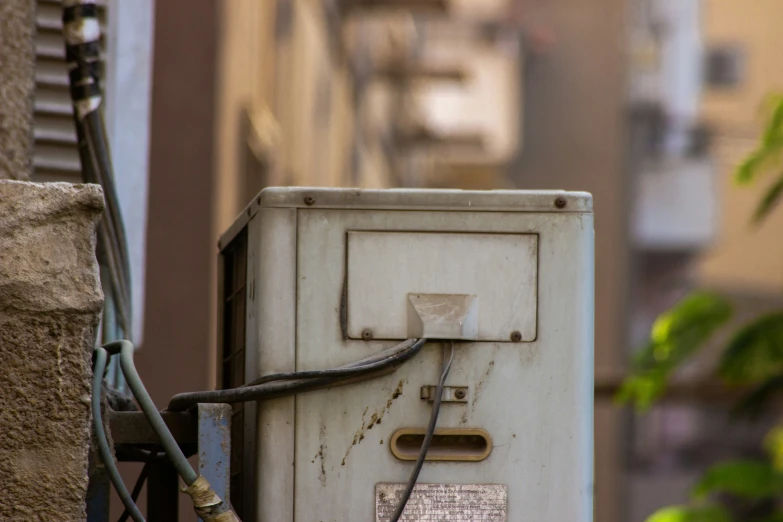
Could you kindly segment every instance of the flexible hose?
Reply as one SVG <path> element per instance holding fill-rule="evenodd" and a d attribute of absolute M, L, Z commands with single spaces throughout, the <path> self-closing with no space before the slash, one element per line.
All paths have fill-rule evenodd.
<path fill-rule="evenodd" d="M 92 390 L 91 405 L 94 429 L 99 453 L 110 479 L 126 509 L 135 522 L 145 522 L 143 515 L 127 490 L 116 466 L 104 429 L 101 411 L 101 396 L 103 377 L 107 362 L 107 351 L 99 346 L 94 352 L 94 370 L 92 382 Z"/>
<path fill-rule="evenodd" d="M 109 354 L 120 353 L 120 364 L 127 383 L 153 429 L 157 435 L 166 454 L 182 479 L 189 486 L 193 484 L 198 476 L 193 469 L 168 428 L 145 388 L 134 365 L 133 356 L 134 349 L 132 344 L 125 340 L 121 340 L 106 344 L 104 347 Z"/>

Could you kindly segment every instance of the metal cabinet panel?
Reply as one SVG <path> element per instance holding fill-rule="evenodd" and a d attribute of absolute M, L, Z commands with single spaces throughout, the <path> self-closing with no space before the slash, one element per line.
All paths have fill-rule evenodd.
<path fill-rule="evenodd" d="M 346 268 L 347 274 L 347 328 L 349 337 L 360 340 L 365 333 L 375 339 L 403 339 L 416 336 L 409 333 L 408 309 L 411 305 L 408 294 L 465 295 L 474 297 L 477 316 L 477 331 L 471 338 L 480 341 L 534 341 L 536 333 L 537 235 L 531 234 L 487 234 L 483 233 L 380 231 L 348 231 L 347 236 Z M 442 301 L 432 305 L 443 308 Z"/>

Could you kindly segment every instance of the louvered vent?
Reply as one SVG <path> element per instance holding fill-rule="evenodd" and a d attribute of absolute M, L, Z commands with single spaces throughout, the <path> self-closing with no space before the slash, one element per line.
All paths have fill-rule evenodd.
<path fill-rule="evenodd" d="M 245 382 L 246 329 L 247 271 L 247 250 L 248 236 L 246 227 L 231 243 L 228 247 L 221 252 L 223 269 L 223 291 L 222 302 L 219 307 L 223 317 L 223 327 L 221 349 L 222 378 L 220 387 L 224 389 L 241 387 Z M 231 427 L 231 460 L 230 501 L 235 511 L 241 515 L 246 508 L 244 500 L 243 468 L 245 441 L 244 437 L 245 423 L 245 403 L 234 403 Z"/>
<path fill-rule="evenodd" d="M 80 165 L 72 113 L 72 107 L 68 87 L 68 76 L 65 58 L 65 46 L 62 31 L 62 6 L 60 0 L 37 0 L 36 73 L 36 88 L 34 108 L 34 134 L 33 181 L 58 181 L 81 182 Z M 102 49 L 106 49 L 105 41 L 107 13 L 106 1 L 98 2 L 102 36 Z M 104 71 L 102 78 L 107 78 Z"/>

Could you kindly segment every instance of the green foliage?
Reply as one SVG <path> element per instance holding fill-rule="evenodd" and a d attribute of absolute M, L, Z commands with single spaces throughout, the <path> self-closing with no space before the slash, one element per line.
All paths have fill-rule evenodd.
<path fill-rule="evenodd" d="M 770 455 L 773 467 L 780 472 L 783 472 L 783 427 L 779 426 L 772 429 L 765 438 L 764 443 L 765 448 Z"/>
<path fill-rule="evenodd" d="M 779 375 L 783 374 L 783 312 L 777 312 L 762 317 L 741 328 L 734 336 L 723 353 L 718 369 L 718 375 L 729 384 L 752 384 L 762 382 Z"/>
<path fill-rule="evenodd" d="M 778 94 L 770 97 L 769 104 L 769 115 L 762 138 L 756 147 L 737 168 L 735 174 L 735 181 L 741 185 L 747 185 L 758 180 L 764 173 L 773 170 L 778 170 L 778 177 L 767 190 L 757 207 L 753 217 L 753 222 L 759 224 L 780 201 L 783 196 L 783 175 L 780 171 L 783 157 L 783 95 Z"/>
<path fill-rule="evenodd" d="M 672 373 L 701 347 L 719 327 L 726 323 L 731 315 L 731 307 L 725 299 L 712 293 L 698 292 L 689 295 L 680 301 L 675 307 L 661 315 L 654 323 L 649 344 L 635 356 L 632 375 L 626 379 L 616 398 L 621 403 L 633 402 L 639 410 L 644 411 L 657 399 L 661 396 Z"/>
<path fill-rule="evenodd" d="M 625 381 L 616 399 L 622 403 L 632 402 L 638 410 L 645 410 L 661 397 L 672 374 L 701 348 L 714 332 L 728 321 L 732 312 L 728 302 L 714 294 L 699 292 L 690 295 L 659 317 L 653 327 L 648 345 L 635 357 L 631 374 Z M 650 516 L 646 522 L 732 522 L 732 517 L 724 506 L 705 502 L 711 495 L 726 494 L 750 502 L 783 498 L 783 424 L 769 432 L 764 441 L 764 446 L 769 455 L 769 461 L 731 461 L 718 464 L 708 469 L 692 490 L 694 505 L 664 508 Z M 737 331 L 725 349 L 715 375 L 728 385 L 754 386 L 735 410 L 742 412 L 755 412 L 768 403 L 770 398 L 783 390 L 783 311 L 760 317 Z M 767 174 L 776 174 L 754 212 L 753 223 L 760 224 L 783 199 L 783 93 L 769 97 L 767 106 L 768 116 L 763 134 L 756 147 L 736 169 L 735 180 L 740 186 L 754 183 Z M 783 522 L 783 512 L 778 512 L 753 522 Z"/>
<path fill-rule="evenodd" d="M 758 224 L 764 220 L 771 211 L 779 202 L 783 193 L 783 174 L 781 174 L 775 182 L 770 186 L 757 207 L 753 217 L 753 223 Z"/>
<path fill-rule="evenodd" d="M 732 522 L 732 519 L 728 512 L 722 506 L 716 505 L 705 505 L 703 506 L 675 506 L 662 509 L 658 511 L 646 519 L 646 522 Z"/>
<path fill-rule="evenodd" d="M 717 464 L 709 468 L 704 474 L 693 489 L 692 494 L 695 499 L 702 500 L 711 494 L 722 493 L 727 493 L 740 498 L 755 500 L 775 497 L 783 492 L 783 474 L 776 470 L 771 463 L 762 461 L 731 461 Z"/>

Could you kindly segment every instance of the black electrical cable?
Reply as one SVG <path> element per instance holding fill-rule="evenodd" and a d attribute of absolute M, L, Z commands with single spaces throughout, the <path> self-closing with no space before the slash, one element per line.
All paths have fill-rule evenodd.
<path fill-rule="evenodd" d="M 325 377 L 346 377 L 361 374 L 384 365 L 384 363 L 394 358 L 404 351 L 415 349 L 416 339 L 409 339 L 401 343 L 374 355 L 336 369 L 305 371 L 271 374 L 261 377 L 239 387 L 244 388 L 268 383 L 268 382 L 318 378 Z M 421 340 L 422 345 L 425 341 Z"/>
<path fill-rule="evenodd" d="M 282 373 L 265 376 L 242 387 L 224 390 L 193 392 L 178 394 L 171 399 L 167 410 L 174 411 L 183 411 L 199 403 L 232 403 L 265 400 L 362 381 L 392 371 L 419 353 L 426 341 L 425 339 L 408 339 L 402 343 L 373 356 L 336 369 Z"/>
<path fill-rule="evenodd" d="M 198 403 L 227 403 L 262 400 L 361 381 L 391 372 L 420 352 L 426 339 L 408 339 L 402 343 L 375 355 L 336 369 L 283 373 L 268 375 L 239 388 L 208 392 L 196 392 L 177 395 L 170 402 L 170 410 L 184 410 Z M 135 371 L 132 360 L 133 348 L 128 341 L 116 341 L 96 350 L 98 361 L 95 368 L 99 370 L 105 367 L 107 351 L 112 354 L 120 353 L 123 371 L 145 414 L 154 426 L 160 423 L 162 427 L 157 430 L 165 449 L 174 438 L 162 422 L 159 412 L 154 408 Z M 444 385 L 453 361 L 454 347 L 452 342 L 448 361 L 444 355 L 444 365 L 437 388 L 430 420 L 417 461 L 392 521 L 398 522 L 413 491 L 433 438 L 441 404 Z M 124 499 L 128 513 L 124 513 L 119 522 L 126 522 L 128 514 L 136 519 L 134 512 L 140 516 L 135 503 L 148 473 L 148 466 L 155 454 L 151 454 L 148 462 L 139 477 L 132 494 L 128 495 L 120 479 L 114 486 L 129 499 Z M 194 473 L 188 464 L 188 470 L 178 470 L 186 483 L 193 483 L 187 479 Z M 111 469 L 113 464 L 107 445 L 102 454 L 105 463 L 108 457 L 111 463 L 106 466 Z M 93 384 L 93 395 L 100 389 L 100 381 Z M 167 455 L 177 464 L 177 451 Z M 96 427 L 100 439 L 102 426 Z"/>
<path fill-rule="evenodd" d="M 389 522 L 398 522 L 403 513 L 414 488 L 433 438 L 441 404 L 443 391 L 445 382 L 450 370 L 454 354 L 454 346 L 452 341 L 450 344 L 450 355 L 447 361 L 444 353 L 444 363 L 442 373 L 435 393 L 430 420 L 417 460 L 399 504 Z"/>

